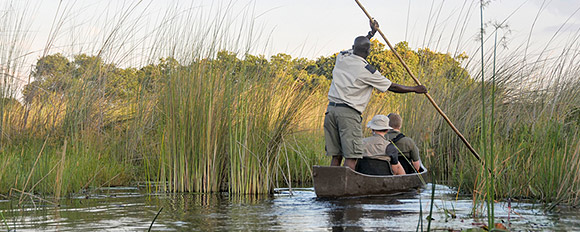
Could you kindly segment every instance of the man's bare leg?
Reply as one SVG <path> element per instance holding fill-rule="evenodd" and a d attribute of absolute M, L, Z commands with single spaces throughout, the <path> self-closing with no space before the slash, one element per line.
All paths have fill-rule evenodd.
<path fill-rule="evenodd" d="M 332 156 L 331 165 L 332 166 L 340 166 L 342 161 L 342 156 Z"/>
<path fill-rule="evenodd" d="M 356 165 L 357 161 L 357 159 L 346 158 L 343 166 L 351 168 L 353 170 L 355 170 Z"/>

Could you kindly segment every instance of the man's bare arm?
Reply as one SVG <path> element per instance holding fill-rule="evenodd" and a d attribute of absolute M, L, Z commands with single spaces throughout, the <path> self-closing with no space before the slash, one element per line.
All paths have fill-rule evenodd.
<path fill-rule="evenodd" d="M 379 25 L 377 21 L 373 19 L 369 21 L 371 22 L 370 23 L 371 31 L 369 31 L 366 37 L 370 40 L 375 34 L 379 27 Z"/>
<path fill-rule="evenodd" d="M 414 167 L 417 172 L 421 171 L 420 170 L 420 163 L 422 162 L 418 161 L 412 161 Z"/>
<path fill-rule="evenodd" d="M 398 163 L 394 165 L 391 164 L 391 168 L 393 172 L 393 175 L 405 175 L 406 173 L 404 169 L 400 163 Z"/>
<path fill-rule="evenodd" d="M 397 93 L 405 93 L 414 92 L 419 94 L 420 93 L 427 93 L 427 91 L 426 87 L 422 85 L 414 86 L 407 86 L 394 83 L 392 83 L 390 87 L 388 89 L 389 91 Z"/>

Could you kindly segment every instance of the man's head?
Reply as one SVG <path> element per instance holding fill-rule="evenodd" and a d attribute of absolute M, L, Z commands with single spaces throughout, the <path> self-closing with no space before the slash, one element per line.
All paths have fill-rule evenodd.
<path fill-rule="evenodd" d="M 389 126 L 389 119 L 387 116 L 383 115 L 376 115 L 371 119 L 372 120 L 368 122 L 367 127 L 371 129 L 375 132 L 384 133 L 386 133 L 386 131 L 393 128 Z"/>
<path fill-rule="evenodd" d="M 368 38 L 364 36 L 360 36 L 356 38 L 355 37 L 354 43 L 352 47 L 353 49 L 353 53 L 361 57 L 366 59 L 370 52 L 370 46 L 371 44 Z"/>
<path fill-rule="evenodd" d="M 400 130 L 400 129 L 402 125 L 402 120 L 401 116 L 396 113 L 391 113 L 388 115 L 389 121 L 389 126 L 393 128 L 393 129 Z"/>

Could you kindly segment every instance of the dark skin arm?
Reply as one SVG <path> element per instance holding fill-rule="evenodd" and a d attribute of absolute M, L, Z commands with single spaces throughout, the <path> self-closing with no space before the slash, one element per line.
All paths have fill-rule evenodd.
<path fill-rule="evenodd" d="M 399 93 L 403 93 L 414 92 L 419 94 L 423 93 L 427 93 L 427 91 L 426 87 L 422 85 L 414 86 L 407 86 L 401 85 L 394 83 L 392 83 L 388 90 L 392 92 Z M 377 21 L 373 18 L 373 19 L 369 21 L 370 26 L 371 30 L 366 37 L 370 40 L 374 35 L 378 29 L 379 25 Z M 355 48 L 355 54 L 360 56 L 366 59 L 368 55 L 368 48 L 366 54 L 357 54 Z"/>
<path fill-rule="evenodd" d="M 370 52 L 370 43 L 369 41 L 378 29 L 379 27 L 378 22 L 373 19 L 369 21 L 371 30 L 366 37 L 368 40 L 364 41 L 364 37 L 357 37 L 353 46 L 354 54 L 366 59 Z M 427 93 L 426 87 L 422 85 L 414 86 L 407 86 L 401 85 L 394 83 L 392 83 L 388 90 L 392 92 L 399 93 L 403 93 L 414 92 L 419 94 L 422 93 Z"/>
<path fill-rule="evenodd" d="M 375 34 L 379 27 L 379 25 L 377 21 L 373 19 L 369 21 L 371 22 L 370 23 L 371 31 L 370 30 L 366 37 L 370 40 Z"/>
<path fill-rule="evenodd" d="M 397 93 L 406 93 L 413 92 L 419 94 L 423 93 L 427 93 L 427 91 L 426 87 L 422 85 L 414 86 L 407 86 L 394 83 L 392 83 L 388 90 L 389 91 Z"/>

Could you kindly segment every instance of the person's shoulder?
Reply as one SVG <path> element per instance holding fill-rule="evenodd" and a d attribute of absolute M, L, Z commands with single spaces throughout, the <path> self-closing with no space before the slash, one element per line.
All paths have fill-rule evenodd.
<path fill-rule="evenodd" d="M 380 137 L 376 136 L 372 135 L 374 136 L 370 136 L 363 139 L 364 140 L 375 140 Z"/>
<path fill-rule="evenodd" d="M 373 141 L 374 140 L 374 136 L 369 136 L 371 137 L 367 137 L 362 140 L 364 144 L 365 143 L 369 143 Z"/>
<path fill-rule="evenodd" d="M 339 52 L 337 56 L 337 58 L 341 58 L 342 56 L 342 58 L 352 56 L 353 54 L 353 50 L 351 49 L 347 49 L 349 50 L 344 50 Z"/>
<path fill-rule="evenodd" d="M 348 50 L 344 50 L 339 53 L 342 55 L 354 54 L 353 53 L 353 49 L 346 49 Z"/>
<path fill-rule="evenodd" d="M 337 54 L 336 59 L 337 64 L 350 64 L 353 56 L 354 56 L 352 48 L 348 50 L 345 50 L 341 51 Z"/>
<path fill-rule="evenodd" d="M 415 144 L 414 140 L 411 138 L 407 136 L 406 136 L 402 138 L 401 137 L 400 141 L 406 143 Z"/>
<path fill-rule="evenodd" d="M 375 74 L 377 71 L 376 67 L 374 67 L 374 66 L 370 64 L 366 64 L 365 69 L 372 74 Z"/>
<path fill-rule="evenodd" d="M 372 143 L 379 143 L 387 140 L 384 137 L 380 136 L 369 136 L 371 137 L 367 137 L 363 139 L 363 142 Z"/>
<path fill-rule="evenodd" d="M 389 130 L 391 131 L 388 131 L 385 137 L 389 140 L 391 140 L 395 138 L 396 136 L 400 134 L 400 132 Z"/>

